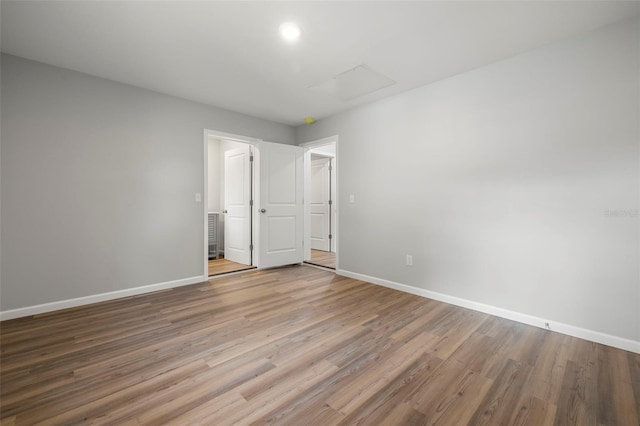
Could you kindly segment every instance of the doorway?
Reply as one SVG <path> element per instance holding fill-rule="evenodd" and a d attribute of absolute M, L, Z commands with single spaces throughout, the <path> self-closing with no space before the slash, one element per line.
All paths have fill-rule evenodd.
<path fill-rule="evenodd" d="M 337 215 L 337 136 L 301 145 L 305 148 L 305 262 L 313 265 L 335 270 L 337 266 L 337 240 L 338 236 Z"/>
<path fill-rule="evenodd" d="M 217 135 L 208 135 L 207 140 L 207 208 L 208 228 L 207 273 L 208 277 L 256 268 L 252 254 L 254 233 L 253 226 L 253 212 L 251 206 L 253 202 L 253 145 L 251 141 Z"/>
<path fill-rule="evenodd" d="M 298 146 L 275 143 L 204 129 L 204 185 L 205 189 L 204 222 L 204 273 L 208 276 L 256 268 L 267 268 L 302 263 L 304 259 L 304 234 L 303 167 L 304 149 Z M 219 231 L 210 233 L 213 228 Z"/>

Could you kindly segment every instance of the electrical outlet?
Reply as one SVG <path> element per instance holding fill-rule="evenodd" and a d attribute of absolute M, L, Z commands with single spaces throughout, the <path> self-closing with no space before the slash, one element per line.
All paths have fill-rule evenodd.
<path fill-rule="evenodd" d="M 354 194 L 350 194 L 349 198 L 349 202 L 351 203 L 355 203 L 355 196 Z"/>
<path fill-rule="evenodd" d="M 201 193 L 196 193 L 195 196 L 195 201 L 197 202 L 201 202 L 202 200 L 202 198 Z"/>
<path fill-rule="evenodd" d="M 407 254 L 406 257 L 406 265 L 409 266 L 413 266 L 413 256 Z"/>

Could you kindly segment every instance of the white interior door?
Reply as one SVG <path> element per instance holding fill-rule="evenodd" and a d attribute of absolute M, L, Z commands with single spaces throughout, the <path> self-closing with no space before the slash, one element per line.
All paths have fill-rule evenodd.
<path fill-rule="evenodd" d="M 259 180 L 256 201 L 258 236 L 258 266 L 262 268 L 279 266 L 303 262 L 303 221 L 304 217 L 303 194 L 303 148 L 295 146 L 264 142 L 260 142 L 257 146 L 256 159 L 256 166 Z"/>
<path fill-rule="evenodd" d="M 310 171 L 309 205 L 310 237 L 311 249 L 326 251 L 331 251 L 329 235 L 331 233 L 330 226 L 330 207 L 329 203 L 330 197 L 330 158 L 320 158 L 311 160 Z"/>
<path fill-rule="evenodd" d="M 224 226 L 224 255 L 226 259 L 246 265 L 251 265 L 251 253 L 250 249 L 251 239 L 251 208 L 250 204 L 251 194 L 251 171 L 250 154 L 251 146 L 247 143 L 246 146 L 225 152 L 225 193 Z"/>

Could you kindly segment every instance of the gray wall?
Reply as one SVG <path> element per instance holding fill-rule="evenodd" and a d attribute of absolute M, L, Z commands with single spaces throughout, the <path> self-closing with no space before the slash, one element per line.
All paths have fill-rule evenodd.
<path fill-rule="evenodd" d="M 204 128 L 285 143 L 295 143 L 293 128 L 98 78 L 2 54 L 1 131 L 1 204 L 2 230 L 1 251 L 1 310 L 6 310 L 192 277 L 202 275 L 204 263 L 203 204 L 195 202 L 195 192 L 204 193 Z"/>
<path fill-rule="evenodd" d="M 388 280 L 640 342 L 639 218 L 640 64 L 639 23 L 637 19 L 530 52 L 296 129 L 299 144 L 338 133 L 340 235 L 338 251 L 341 269 Z M 413 254 L 414 267 L 405 266 L 405 254 Z M 350 193 L 355 195 L 356 203 L 348 203 Z"/>

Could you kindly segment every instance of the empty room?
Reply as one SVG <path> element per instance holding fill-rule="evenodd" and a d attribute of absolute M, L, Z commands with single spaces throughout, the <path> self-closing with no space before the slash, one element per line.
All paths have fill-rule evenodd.
<path fill-rule="evenodd" d="M 356 425 L 640 425 L 640 2 L 636 1 L 0 1 L 0 424 L 5 425 Z"/>

